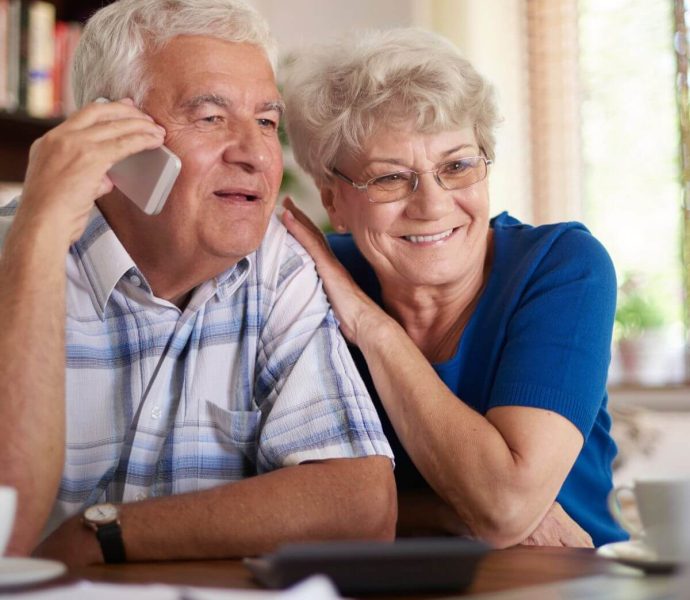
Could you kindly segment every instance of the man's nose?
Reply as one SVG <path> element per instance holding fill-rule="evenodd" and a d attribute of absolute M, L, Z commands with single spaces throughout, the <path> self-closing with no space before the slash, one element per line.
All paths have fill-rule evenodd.
<path fill-rule="evenodd" d="M 269 167 L 273 158 L 268 137 L 256 121 L 254 120 L 239 123 L 235 122 L 229 127 L 228 138 L 223 153 L 223 159 L 226 163 L 238 165 L 249 172 L 262 171 Z"/>

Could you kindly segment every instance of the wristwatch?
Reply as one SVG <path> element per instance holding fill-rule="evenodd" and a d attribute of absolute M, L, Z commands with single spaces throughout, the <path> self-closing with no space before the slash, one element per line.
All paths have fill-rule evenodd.
<path fill-rule="evenodd" d="M 83 523 L 94 531 L 99 541 L 104 559 L 106 563 L 122 563 L 126 561 L 126 557 L 119 517 L 119 512 L 115 505 L 108 503 L 94 505 L 86 509 L 82 516 Z"/>

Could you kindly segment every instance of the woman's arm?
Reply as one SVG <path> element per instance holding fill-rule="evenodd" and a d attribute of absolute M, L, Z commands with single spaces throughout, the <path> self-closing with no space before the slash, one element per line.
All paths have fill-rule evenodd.
<path fill-rule="evenodd" d="M 392 319 L 375 318 L 361 328 L 365 333 L 355 340 L 365 357 L 382 403 L 401 441 L 417 467 L 437 494 L 451 506 L 473 534 L 498 546 L 508 546 L 521 542 L 537 528 L 555 499 L 583 444 L 582 435 L 572 423 L 560 415 L 542 409 L 525 407 L 497 407 L 483 416 L 462 402 L 447 388 L 399 324 Z"/>
<path fill-rule="evenodd" d="M 292 213 L 286 212 L 282 221 L 313 256 L 327 292 L 346 337 L 359 346 L 365 357 L 381 400 L 400 439 L 419 470 L 439 496 L 452 507 L 459 519 L 473 534 L 501 547 L 520 542 L 532 534 L 551 507 L 583 444 L 582 434 L 571 422 L 559 415 L 544 409 L 512 406 L 493 408 L 484 417 L 462 402 L 445 386 L 421 352 L 398 323 L 390 317 L 360 290 L 332 254 L 320 233 L 291 203 L 285 203 Z"/>
<path fill-rule="evenodd" d="M 400 537 L 457 536 L 467 536 L 471 533 L 452 508 L 430 489 L 403 491 L 398 493 L 398 511 L 397 534 Z M 544 518 L 530 535 L 519 543 L 523 545 L 578 547 L 593 547 L 592 537 L 568 515 L 558 502 L 554 502 Z"/>

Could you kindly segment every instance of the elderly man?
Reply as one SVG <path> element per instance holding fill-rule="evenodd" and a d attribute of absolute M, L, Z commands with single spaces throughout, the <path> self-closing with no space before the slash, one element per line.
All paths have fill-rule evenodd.
<path fill-rule="evenodd" d="M 396 510 L 390 451 L 372 404 L 352 363 L 308 256 L 272 215 L 283 170 L 277 128 L 282 106 L 274 79 L 270 36 L 261 17 L 238 0 L 121 0 L 99 11 L 86 26 L 75 63 L 75 91 L 80 110 L 33 145 L 21 201 L 0 212 L 0 240 L 5 240 L 0 266 L 0 386 L 0 482 L 18 488 L 20 503 L 10 551 L 58 557 L 71 564 L 133 560 L 235 556 L 261 553 L 284 541 L 335 538 L 388 538 L 393 536 Z M 165 143 L 182 161 L 182 169 L 164 209 L 156 216 L 146 215 L 114 187 L 105 173 L 122 158 Z M 101 96 L 121 101 L 94 103 Z"/>

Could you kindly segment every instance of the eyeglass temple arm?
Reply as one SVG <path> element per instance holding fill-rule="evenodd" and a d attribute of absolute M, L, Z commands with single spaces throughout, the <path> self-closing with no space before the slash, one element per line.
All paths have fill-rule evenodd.
<path fill-rule="evenodd" d="M 358 184 L 342 173 L 338 169 L 335 168 L 331 169 L 332 174 L 349 184 L 356 189 L 360 191 L 367 191 L 367 184 Z"/>

